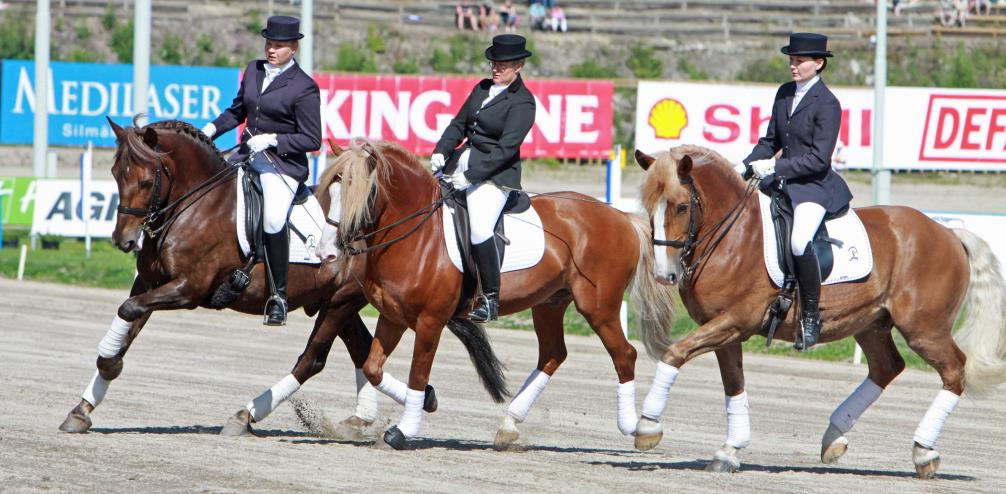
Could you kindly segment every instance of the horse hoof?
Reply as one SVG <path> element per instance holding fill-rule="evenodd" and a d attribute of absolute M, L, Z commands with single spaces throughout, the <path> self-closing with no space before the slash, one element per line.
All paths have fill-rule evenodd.
<path fill-rule="evenodd" d="M 392 426 L 384 432 L 383 439 L 386 444 L 396 450 L 403 450 L 407 449 L 407 439 L 397 426 Z"/>
<path fill-rule="evenodd" d="M 425 389 L 425 394 L 424 401 L 423 410 L 428 413 L 432 413 L 436 411 L 438 407 L 438 403 L 435 391 L 433 387 L 428 384 Z"/>
<path fill-rule="evenodd" d="M 59 431 L 70 433 L 84 433 L 88 432 L 93 423 L 87 414 L 85 414 L 77 407 L 70 411 L 66 418 L 59 427 Z"/>
<path fill-rule="evenodd" d="M 733 473 L 739 470 L 741 465 L 739 460 L 736 455 L 738 449 L 728 444 L 724 444 L 722 448 L 714 453 L 713 460 L 705 467 L 705 471 L 719 473 Z"/>
<path fill-rule="evenodd" d="M 728 461 L 723 461 L 715 459 L 705 467 L 705 471 L 709 472 L 720 473 L 734 473 L 738 471 L 740 465 L 736 465 Z"/>
<path fill-rule="evenodd" d="M 252 435 L 251 420 L 251 416 L 247 409 L 242 409 L 230 418 L 228 420 L 224 425 L 219 433 L 221 436 L 234 437 Z"/>
<path fill-rule="evenodd" d="M 363 418 L 356 415 L 353 415 L 345 419 L 340 422 L 339 425 L 359 430 L 365 429 L 371 426 L 375 422 L 372 420 L 367 420 Z"/>
<path fill-rule="evenodd" d="M 827 464 L 832 464 L 837 462 L 847 451 L 849 442 L 843 435 L 829 445 L 822 448 L 821 459 L 822 463 Z"/>
<path fill-rule="evenodd" d="M 504 417 L 503 423 L 497 431 L 494 441 L 494 449 L 498 451 L 505 451 L 510 449 L 519 438 L 520 433 L 513 418 L 508 413 Z"/>
<path fill-rule="evenodd" d="M 645 417 L 641 417 L 638 423 L 635 435 L 635 448 L 640 451 L 645 451 L 655 448 L 660 442 L 663 435 L 662 427 L 660 423 L 651 419 Z"/>
<path fill-rule="evenodd" d="M 931 479 L 935 477 L 940 465 L 940 454 L 935 450 L 922 447 L 916 443 L 913 449 L 913 461 L 915 465 L 918 478 L 923 479 Z"/>

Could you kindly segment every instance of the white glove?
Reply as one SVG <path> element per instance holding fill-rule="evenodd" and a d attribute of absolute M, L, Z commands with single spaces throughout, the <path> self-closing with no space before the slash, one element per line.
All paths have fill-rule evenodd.
<path fill-rule="evenodd" d="M 278 145 L 276 134 L 260 134 L 252 137 L 246 143 L 250 150 L 254 153 L 264 151 L 270 147 L 274 147 Z"/>
<path fill-rule="evenodd" d="M 467 188 L 471 185 L 469 181 L 465 176 L 463 172 L 459 171 L 451 175 L 451 181 L 453 185 L 456 190 L 463 190 Z"/>
<path fill-rule="evenodd" d="M 201 132 L 211 139 L 212 139 L 216 132 L 216 127 L 212 122 L 208 122 L 201 130 Z"/>
<path fill-rule="evenodd" d="M 744 163 L 734 164 L 734 170 L 739 174 L 743 176 L 746 171 L 747 166 Z"/>
<path fill-rule="evenodd" d="M 432 155 L 430 159 L 430 168 L 432 173 L 436 173 L 445 166 L 445 159 L 444 155 L 438 153 Z"/>
<path fill-rule="evenodd" d="M 758 178 L 762 179 L 769 175 L 775 174 L 775 160 L 771 159 L 767 159 L 765 160 L 760 160 L 749 163 L 752 168 L 754 173 Z"/>

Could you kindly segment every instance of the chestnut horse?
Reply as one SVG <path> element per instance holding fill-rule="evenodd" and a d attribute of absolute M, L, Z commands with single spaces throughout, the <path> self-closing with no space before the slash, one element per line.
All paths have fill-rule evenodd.
<path fill-rule="evenodd" d="M 868 377 L 832 415 L 822 441 L 821 461 L 834 462 L 847 451 L 846 434 L 860 416 L 906 366 L 891 336 L 895 326 L 911 348 L 938 372 L 944 385 L 914 434 L 913 461 L 920 477 L 934 477 L 940 463 L 935 441 L 966 387 L 973 394 L 1006 381 L 1006 291 L 998 262 L 985 242 L 967 230 L 945 228 L 915 209 L 887 206 L 855 209 L 867 231 L 874 258 L 873 272 L 865 279 L 822 287 L 822 342 L 854 337 L 868 360 Z M 661 435 L 660 417 L 679 367 L 697 356 L 742 342 L 761 331 L 767 308 L 777 294 L 763 264 L 761 224 L 758 197 L 746 193 L 745 183 L 720 154 L 698 146 L 680 146 L 652 157 L 636 150 L 636 160 L 646 172 L 641 195 L 646 212 L 658 223 L 655 240 L 659 270 L 653 274 L 666 282 L 677 282 L 684 305 L 699 327 L 678 341 L 668 341 L 665 334 L 652 331 L 644 335 L 650 348 L 659 350 L 658 372 L 643 408 L 637 434 L 637 448 L 654 447 Z M 742 398 L 744 422 L 729 435 L 742 437 L 729 442 L 715 454 L 711 469 L 734 470 L 740 466 L 735 453 L 749 442 L 741 355 L 732 364 L 736 372 L 723 374 L 728 400 Z M 798 328 L 795 314 L 790 314 L 779 328 L 778 337 L 792 342 Z M 969 305 L 960 330 L 953 336 L 952 328 L 964 303 Z"/>
<path fill-rule="evenodd" d="M 269 294 L 262 263 L 253 267 L 250 285 L 239 294 L 229 288 L 230 274 L 244 265 L 236 233 L 236 166 L 225 161 L 211 141 L 188 123 L 173 121 L 156 122 L 141 128 L 122 128 L 110 120 L 118 145 L 112 170 L 119 192 L 121 206 L 112 240 L 123 252 L 137 251 L 137 275 L 128 299 L 119 307 L 117 317 L 99 347 L 97 371 L 77 407 L 70 412 L 60 429 L 67 432 L 86 432 L 91 426 L 90 414 L 103 398 L 110 382 L 122 371 L 123 357 L 154 311 L 207 307 L 217 309 L 227 308 L 250 314 L 260 314 Z M 367 302 L 356 284 L 337 285 L 335 266 L 291 264 L 289 271 L 290 307 L 303 307 L 309 315 L 318 314 L 313 332 L 291 373 L 240 411 L 224 427 L 222 434 L 244 433 L 253 421 L 260 421 L 307 380 L 322 370 L 335 337 L 341 336 L 358 370 L 358 412 L 345 421 L 346 425 L 364 427 L 376 419 L 376 395 L 363 378 L 360 370 L 367 356 L 372 337 L 357 313 Z M 328 193 L 317 198 L 327 208 Z"/>
<path fill-rule="evenodd" d="M 320 179 L 319 189 L 329 189 L 333 196 L 330 223 L 318 247 L 324 259 L 337 256 L 349 275 L 363 287 L 368 299 L 381 313 L 364 371 L 371 383 L 383 391 L 383 365 L 408 327 L 416 333 L 407 392 L 420 394 L 426 385 L 443 326 L 472 323 L 457 313 L 463 276 L 449 259 L 444 237 L 441 189 L 437 180 L 413 155 L 394 143 L 355 141 Z M 652 321 L 670 321 L 672 292 L 650 276 L 652 257 L 649 226 L 640 216 L 630 216 L 592 198 L 574 192 L 534 197 L 532 203 L 545 229 L 545 254 L 534 267 L 503 273 L 500 314 L 509 314 L 531 308 L 538 344 L 538 365 L 509 405 L 493 445 L 502 449 L 518 439 L 517 423 L 525 419 L 533 403 L 567 355 L 563 331 L 563 316 L 569 304 L 573 302 L 608 350 L 618 376 L 618 428 L 625 434 L 633 434 L 636 425 L 634 370 L 636 352 L 623 335 L 619 314 L 623 293 L 631 285 L 645 310 L 639 316 Z M 420 421 L 407 405 L 401 422 L 385 432 L 385 442 L 399 449 L 419 431 Z M 482 375 L 484 385 L 497 403 L 504 399 L 505 385 L 499 367 L 494 365 L 490 376 Z"/>

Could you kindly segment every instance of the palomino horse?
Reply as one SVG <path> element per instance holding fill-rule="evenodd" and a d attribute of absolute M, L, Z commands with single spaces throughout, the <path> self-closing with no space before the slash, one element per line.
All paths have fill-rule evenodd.
<path fill-rule="evenodd" d="M 260 314 L 269 292 L 261 263 L 251 271 L 251 283 L 240 295 L 228 289 L 231 273 L 245 265 L 236 237 L 236 168 L 223 159 L 212 142 L 190 124 L 177 121 L 157 122 L 142 128 L 122 128 L 109 120 L 119 143 L 112 171 L 118 187 L 121 206 L 113 236 L 114 243 L 124 252 L 137 251 L 137 275 L 129 297 L 118 309 L 118 314 L 100 345 L 96 372 L 78 405 L 71 411 L 59 429 L 69 432 L 86 432 L 91 426 L 90 412 L 102 401 L 109 383 L 121 373 L 124 356 L 154 310 L 206 308 L 228 308 L 250 314 Z M 372 337 L 357 313 L 367 302 L 354 284 L 337 285 L 335 266 L 292 264 L 289 271 L 290 308 L 303 307 L 308 314 L 319 314 L 305 350 L 289 375 L 250 403 L 230 420 L 221 433 L 244 433 L 252 421 L 260 421 L 308 379 L 322 370 L 335 337 L 341 336 L 357 368 L 358 410 L 345 424 L 362 427 L 376 419 L 376 395 L 363 378 L 360 370 L 366 358 Z M 328 193 L 317 197 L 327 207 Z M 139 238 L 148 231 L 142 245 Z"/>
<path fill-rule="evenodd" d="M 329 188 L 334 200 L 329 215 L 333 228 L 327 228 L 318 247 L 324 259 L 339 255 L 351 277 L 362 285 L 369 301 L 381 312 L 371 352 L 364 369 L 371 383 L 384 390 L 382 367 L 408 327 L 416 330 L 408 393 L 420 394 L 426 384 L 443 327 L 458 323 L 457 312 L 463 276 L 449 260 L 442 223 L 441 190 L 437 180 L 412 155 L 394 143 L 356 142 L 336 160 L 319 182 L 319 189 Z M 517 423 L 525 419 L 532 405 L 566 357 L 562 317 L 571 301 L 598 335 L 612 359 L 618 376 L 618 427 L 625 435 L 634 433 L 636 421 L 634 371 L 636 352 L 624 337 L 618 316 L 623 293 L 631 283 L 646 312 L 641 316 L 653 321 L 669 321 L 668 315 L 673 311 L 671 292 L 651 276 L 652 253 L 649 228 L 642 218 L 630 216 L 594 199 L 572 192 L 532 198 L 545 230 L 545 254 L 534 267 L 503 273 L 500 314 L 508 314 L 531 308 L 539 346 L 539 363 L 508 407 L 494 445 L 500 449 L 518 439 Z M 387 431 L 384 440 L 398 449 L 419 432 L 420 422 L 408 403 L 401 422 Z M 497 403 L 503 400 L 504 386 L 500 369 L 494 366 L 491 378 L 482 380 Z"/>
<path fill-rule="evenodd" d="M 860 281 L 824 286 L 821 298 L 824 343 L 853 336 L 868 359 L 868 377 L 832 415 L 822 441 L 821 460 L 828 464 L 843 456 L 849 443 L 845 435 L 868 407 L 906 366 L 892 339 L 892 327 L 896 327 L 911 348 L 938 371 L 944 385 L 916 431 L 912 458 L 920 477 L 934 477 L 940 457 L 934 447 L 942 427 L 966 388 L 973 393 L 1006 381 L 1006 324 L 1006 291 L 998 262 L 985 242 L 966 230 L 945 228 L 914 209 L 902 207 L 870 207 L 856 210 L 866 229 L 874 256 L 873 273 Z M 652 448 L 662 436 L 659 420 L 678 369 L 696 356 L 741 342 L 760 332 L 767 308 L 779 290 L 773 287 L 763 263 L 762 236 L 758 198 L 746 193 L 745 183 L 724 158 L 709 149 L 693 146 L 681 146 L 653 157 L 636 150 L 636 160 L 647 172 L 642 188 L 643 205 L 656 224 L 657 277 L 668 282 L 677 282 L 684 305 L 700 327 L 674 343 L 655 331 L 645 335 L 649 348 L 660 350 L 657 376 L 646 399 L 637 432 L 637 448 Z M 716 453 L 711 469 L 734 470 L 740 466 L 735 453 L 749 442 L 741 360 L 738 354 L 731 383 L 723 376 L 729 399 L 738 397 L 746 419 L 730 436 L 739 436 Z M 778 337 L 792 342 L 798 324 L 793 313 L 779 328 Z M 969 307 L 961 329 L 952 336 L 955 319 L 966 301 Z"/>

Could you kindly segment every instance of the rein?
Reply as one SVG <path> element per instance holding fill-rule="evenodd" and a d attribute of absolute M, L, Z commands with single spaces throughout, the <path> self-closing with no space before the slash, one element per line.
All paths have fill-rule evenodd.
<path fill-rule="evenodd" d="M 357 255 L 388 247 L 403 240 L 415 232 L 426 223 L 443 204 L 445 200 L 442 196 L 431 203 L 398 220 L 391 224 L 365 234 L 358 233 L 347 239 L 340 239 L 337 244 L 339 248 L 350 256 Z M 382 233 L 401 225 L 410 220 L 425 215 L 416 225 L 401 235 L 391 240 L 372 245 L 359 249 L 351 246 L 352 243 L 359 241 L 366 241 Z M 327 224 L 340 228 L 339 222 L 326 217 Z"/>
<path fill-rule="evenodd" d="M 682 271 L 682 280 L 687 280 L 725 237 L 745 209 L 749 198 L 757 188 L 755 180 L 748 181 L 744 194 L 737 204 L 702 236 L 697 236 L 699 226 L 702 221 L 702 206 L 693 180 L 690 176 L 681 182 L 690 186 L 690 204 L 688 233 L 685 240 L 660 240 L 650 237 L 654 245 L 683 249 L 679 261 Z M 719 228 L 727 224 L 717 237 L 711 241 L 709 245 L 700 256 L 689 264 L 689 260 L 694 253 L 695 247 L 709 239 Z"/>

